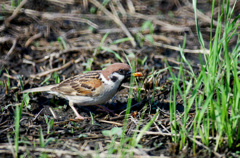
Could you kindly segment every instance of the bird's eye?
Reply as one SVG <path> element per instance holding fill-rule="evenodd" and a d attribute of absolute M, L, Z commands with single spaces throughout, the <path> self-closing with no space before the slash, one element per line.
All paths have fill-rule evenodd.
<path fill-rule="evenodd" d="M 124 70 L 120 69 L 119 68 L 119 73 L 122 74 L 124 73 Z"/>

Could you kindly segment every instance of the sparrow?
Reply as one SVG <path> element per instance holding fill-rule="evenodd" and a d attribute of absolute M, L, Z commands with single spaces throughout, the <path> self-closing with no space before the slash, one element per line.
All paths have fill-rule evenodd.
<path fill-rule="evenodd" d="M 65 80 L 58 84 L 41 87 L 29 89 L 23 91 L 20 93 L 38 92 L 47 92 L 58 96 L 64 98 L 69 101 L 69 105 L 72 109 L 76 116 L 75 119 L 84 120 L 84 117 L 80 115 L 74 106 L 76 104 L 83 106 L 98 105 L 104 103 L 110 99 L 116 94 L 120 87 L 122 83 L 127 81 L 127 80 L 131 75 L 131 69 L 129 65 L 124 63 L 114 63 L 103 70 L 97 71 L 90 71 L 83 74 L 77 75 Z"/>

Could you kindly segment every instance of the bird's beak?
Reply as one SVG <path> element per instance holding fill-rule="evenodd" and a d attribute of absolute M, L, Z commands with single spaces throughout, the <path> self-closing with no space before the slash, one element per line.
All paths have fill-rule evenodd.
<path fill-rule="evenodd" d="M 130 77 L 131 75 L 131 71 L 129 71 L 126 73 L 126 77 Z"/>

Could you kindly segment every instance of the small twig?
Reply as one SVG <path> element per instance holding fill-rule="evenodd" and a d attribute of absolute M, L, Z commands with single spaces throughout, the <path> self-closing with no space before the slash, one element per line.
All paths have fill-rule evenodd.
<path fill-rule="evenodd" d="M 159 25 L 163 28 L 160 28 L 164 31 L 173 32 L 184 32 L 189 30 L 189 27 L 181 26 L 173 25 L 162 21 L 157 19 L 156 16 L 146 15 L 145 15 L 138 13 L 129 13 L 130 16 L 141 19 L 147 20 L 151 20 L 154 24 Z"/>
<path fill-rule="evenodd" d="M 49 107 L 49 109 L 55 120 L 56 118 L 57 120 L 57 117 L 55 113 L 51 107 Z"/>
<path fill-rule="evenodd" d="M 30 61 L 24 58 L 22 62 L 22 63 L 29 64 L 31 64 L 33 67 L 37 64 L 35 63 L 36 62 Z"/>
<path fill-rule="evenodd" d="M 17 11 L 21 13 L 25 13 L 28 16 L 32 18 L 39 17 L 43 19 L 52 20 L 52 21 L 57 20 L 66 20 L 80 22 L 85 23 L 91 26 L 96 29 L 98 28 L 98 25 L 94 23 L 87 19 L 85 19 L 81 17 L 83 15 L 79 14 L 70 14 L 64 13 L 44 12 L 40 12 L 35 10 L 19 8 L 19 10 L 15 9 L 13 13 Z M 9 23 L 12 19 L 8 19 L 10 20 L 9 22 L 7 18 L 5 21 L 5 26 L 1 26 L 0 29 L 0 31 L 4 30 L 6 27 L 8 22 L 9 25 Z M 7 7 L 4 9 L 10 10 L 11 8 L 12 7 L 8 5 L 4 6 Z M 23 2 L 22 0 L 21 4 Z M 18 8 L 20 6 L 19 4 Z M 14 18 L 16 16 L 12 17 Z M 9 17 L 10 18 L 13 16 Z M 26 1 L 28 0 L 24 0 Z"/>
<path fill-rule="evenodd" d="M 135 9 L 132 1 L 131 0 L 127 0 L 127 5 L 130 13 L 133 13 L 131 14 L 135 13 Z"/>
<path fill-rule="evenodd" d="M 123 119 L 124 117 L 124 115 L 118 115 L 120 116 L 110 117 L 109 119 L 110 121 Z"/>
<path fill-rule="evenodd" d="M 5 60 L 10 56 L 15 48 L 17 43 L 17 39 L 13 39 L 13 44 L 11 48 L 8 52 L 6 56 L 5 55 Z"/>
<path fill-rule="evenodd" d="M 176 46 L 173 46 L 165 44 L 158 42 L 154 42 L 153 45 L 156 46 L 162 47 L 168 49 L 174 50 L 177 51 L 181 51 L 182 49 Z M 183 49 L 184 53 L 188 53 L 197 54 L 201 53 L 202 54 L 210 54 L 210 51 L 206 49 L 204 50 L 199 49 L 199 50 L 184 49 L 184 51 Z"/>
<path fill-rule="evenodd" d="M 27 47 L 36 39 L 40 38 L 40 37 L 44 34 L 40 32 L 40 33 L 34 35 L 27 40 L 25 44 L 25 47 Z"/>
<path fill-rule="evenodd" d="M 104 123 L 112 124 L 118 126 L 123 126 L 123 124 L 121 123 L 116 122 L 112 121 L 109 121 L 101 119 L 97 119 L 97 121 Z"/>
<path fill-rule="evenodd" d="M 159 127 L 156 123 L 155 120 L 153 123 L 158 131 L 158 132 L 163 133 Z M 150 115 L 148 116 L 152 119 L 154 118 Z M 159 114 L 156 119 L 157 121 L 159 116 Z"/>
<path fill-rule="evenodd" d="M 121 87 L 128 88 L 128 89 L 132 88 L 134 90 L 146 90 L 146 89 L 142 87 L 140 88 L 139 88 L 136 86 L 130 87 L 132 86 L 125 85 L 121 85 Z"/>
<path fill-rule="evenodd" d="M 88 0 L 83 0 L 83 5 L 85 10 L 87 10 L 88 6 Z"/>
<path fill-rule="evenodd" d="M 153 57 L 156 59 L 163 59 L 164 61 L 164 59 L 175 64 L 179 65 L 182 63 L 175 60 L 177 59 L 169 57 L 162 55 L 154 55 Z"/>
<path fill-rule="evenodd" d="M 129 115 L 131 116 L 129 117 L 131 121 L 128 122 L 133 122 L 135 125 L 136 127 L 138 124 L 137 120 L 136 122 L 137 118 L 136 120 L 133 116 Z"/>
<path fill-rule="evenodd" d="M 102 4 L 95 0 L 88 0 L 92 3 L 97 7 L 105 13 L 103 14 L 105 14 L 117 24 L 121 27 L 124 32 L 130 39 L 131 43 L 134 46 L 132 47 L 136 47 L 136 43 L 130 32 L 128 30 L 126 26 L 122 23 L 120 19 L 106 9 Z"/>
<path fill-rule="evenodd" d="M 14 149 L 12 144 L 12 140 L 11 142 L 9 135 L 7 135 L 8 140 L 9 144 L 9 147 L 12 154 L 14 158 L 16 158 L 16 153 L 15 155 Z"/>
<path fill-rule="evenodd" d="M 4 76 L 11 79 L 19 81 L 17 80 L 20 80 L 16 77 L 10 75 L 6 73 L 3 73 L 3 77 Z"/>
<path fill-rule="evenodd" d="M 120 11 L 124 20 L 124 22 L 127 18 L 127 13 L 124 8 L 120 1 L 118 0 L 114 0 L 114 4 L 115 2 L 117 6 L 119 11 Z"/>
<path fill-rule="evenodd" d="M 141 102 L 135 104 L 130 107 L 132 108 L 141 104 L 142 104 L 142 100 Z M 122 111 L 121 111 L 119 115 L 122 115 L 126 110 L 126 109 Z"/>
<path fill-rule="evenodd" d="M 20 4 L 18 6 L 14 11 L 11 16 L 7 18 L 4 22 L 7 27 L 8 27 L 10 23 L 18 14 L 20 10 L 28 0 L 22 0 Z"/>
<path fill-rule="evenodd" d="M 176 46 L 173 46 L 165 44 L 159 42 L 155 42 L 154 40 L 153 45 L 148 39 L 143 37 L 143 35 L 139 34 L 140 36 L 144 38 L 145 42 L 149 42 L 154 46 L 162 47 L 164 48 L 173 50 L 178 51 L 182 51 L 182 49 Z M 202 50 L 203 49 L 196 50 L 184 49 L 184 51 L 183 49 L 184 53 L 188 53 L 197 54 L 201 53 L 202 54 L 210 54 L 210 50 L 206 49 Z"/>
<path fill-rule="evenodd" d="M 62 66 L 58 68 L 51 69 L 37 74 L 33 74 L 29 76 L 32 78 L 35 78 L 45 76 L 56 71 L 58 71 L 63 69 L 73 64 L 75 62 L 71 61 Z"/>
<path fill-rule="evenodd" d="M 198 9 L 196 9 L 197 16 L 204 21 L 210 24 L 213 23 L 214 26 L 217 26 L 218 24 L 218 22 L 216 20 L 212 19 L 208 16 L 206 15 Z M 188 6 L 191 10 L 192 9 L 192 5 L 193 6 L 191 2 L 187 1 L 183 1 L 187 7 Z M 222 25 L 222 28 L 224 28 L 224 25 Z"/>
<path fill-rule="evenodd" d="M 60 157 L 61 157 L 61 155 L 65 154 L 70 155 L 74 155 L 76 156 L 80 154 L 72 151 L 66 150 L 51 149 L 47 148 L 33 148 L 25 146 L 19 146 L 19 150 L 24 151 L 31 151 L 40 152 L 53 153 Z M 4 149 L 11 150 L 11 146 L 7 145 L 1 145 L 0 148 L 2 152 Z"/>
<path fill-rule="evenodd" d="M 211 152 L 216 156 L 218 157 L 222 157 L 224 156 L 220 154 L 213 150 L 212 150 L 208 147 L 203 144 L 197 140 L 192 138 L 188 136 L 189 139 L 194 142 L 198 145 L 201 146 Z"/>
<path fill-rule="evenodd" d="M 157 132 L 147 131 L 143 134 L 148 135 L 155 135 L 170 136 L 182 136 L 179 134 L 167 133 Z M 199 136 L 197 136 L 187 135 L 190 137 L 194 137 L 198 139 L 201 139 L 203 137 Z M 213 137 L 210 136 L 209 139 L 211 140 L 215 140 L 219 138 Z M 223 140 L 228 140 L 228 138 L 226 137 L 222 137 Z M 140 130 L 134 130 L 132 131 L 140 132 Z"/>
<path fill-rule="evenodd" d="M 14 128 L 16 126 L 13 124 L 11 125 L 9 125 L 11 126 L 1 131 L 0 130 L 0 134 L 10 129 L 10 128 Z M 23 118 L 19 121 L 22 122 L 24 120 L 26 120 L 26 118 Z"/>
<path fill-rule="evenodd" d="M 46 0 L 56 5 L 63 7 L 66 5 L 74 5 L 75 1 L 73 0 Z"/>

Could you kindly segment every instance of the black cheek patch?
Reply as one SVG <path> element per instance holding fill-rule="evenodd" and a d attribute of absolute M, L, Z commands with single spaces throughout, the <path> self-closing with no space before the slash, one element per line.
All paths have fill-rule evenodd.
<path fill-rule="evenodd" d="M 110 80 L 111 79 L 114 83 L 115 82 L 118 80 L 118 77 L 114 76 L 111 76 Z"/>

